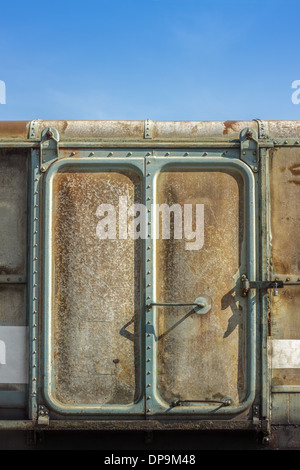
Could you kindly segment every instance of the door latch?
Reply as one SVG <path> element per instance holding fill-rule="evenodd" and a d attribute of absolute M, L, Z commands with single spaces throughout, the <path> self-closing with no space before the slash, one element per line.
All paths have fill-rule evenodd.
<path fill-rule="evenodd" d="M 250 281 L 248 280 L 246 275 L 242 275 L 241 279 L 242 283 L 242 295 L 245 296 L 247 295 L 250 289 L 257 289 L 264 290 L 271 289 L 273 290 L 273 294 L 274 296 L 278 296 L 278 289 L 284 288 L 286 286 L 300 286 L 300 281 L 295 283 L 293 282 L 285 282 L 281 280 L 265 281 Z"/>
<path fill-rule="evenodd" d="M 195 300 L 195 301 L 190 303 L 178 302 L 172 302 L 164 303 L 162 302 L 150 303 L 146 306 L 149 310 L 153 307 L 155 306 L 166 307 L 172 306 L 179 307 L 188 306 L 193 307 L 194 311 L 199 314 L 206 314 L 211 308 L 211 301 L 209 300 L 205 297 L 200 297 Z"/>

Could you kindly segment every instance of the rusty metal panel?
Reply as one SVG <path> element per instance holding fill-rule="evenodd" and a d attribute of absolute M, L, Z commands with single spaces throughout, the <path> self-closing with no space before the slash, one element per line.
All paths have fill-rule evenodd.
<path fill-rule="evenodd" d="M 271 201 L 272 263 L 273 277 L 284 281 L 297 283 L 300 277 L 300 246 L 299 242 L 300 198 L 300 151 L 296 148 L 284 148 L 280 147 L 270 152 L 270 187 Z M 299 314 L 300 302 L 300 290 L 298 286 L 287 286 L 279 291 L 279 296 L 271 296 L 271 311 L 272 315 L 271 334 L 271 368 L 274 362 L 276 366 L 272 368 L 272 391 L 281 391 L 282 393 L 274 395 L 273 400 L 274 404 L 272 412 L 273 420 L 278 423 L 293 422 L 298 423 L 300 418 L 299 406 L 295 406 L 298 402 L 298 394 L 294 391 L 300 391 L 300 367 L 293 358 L 292 351 L 286 351 L 284 358 L 278 366 L 272 352 L 272 341 L 285 340 L 288 348 L 291 341 L 299 350 L 300 340 L 300 318 Z M 283 408 L 285 402 L 287 409 Z"/>
<path fill-rule="evenodd" d="M 297 281 L 300 275 L 300 249 L 299 238 L 300 202 L 300 154 L 299 149 L 280 149 L 272 150 L 270 161 L 271 203 L 272 258 L 272 264 L 274 276 L 285 281 L 290 280 Z M 300 339 L 300 320 L 298 312 L 300 304 L 300 291 L 297 286 L 286 287 L 280 292 L 278 297 L 272 297 L 272 339 Z M 284 369 L 273 371 L 274 385 L 295 384 L 300 385 L 300 369 L 297 371 L 292 369 L 288 371 Z"/>
<path fill-rule="evenodd" d="M 24 286 L 16 285 L 3 285 L 3 283 L 0 287 L 0 326 L 25 326 L 26 322 L 25 313 L 25 290 Z"/>
<path fill-rule="evenodd" d="M 95 407 L 103 405 L 130 405 L 139 400 L 141 379 L 140 368 L 140 345 L 141 277 L 142 259 L 140 240 L 102 240 L 97 237 L 97 225 L 99 221 L 97 210 L 101 204 L 110 204 L 117 208 L 120 196 L 127 196 L 128 204 L 140 202 L 142 196 L 141 179 L 138 173 L 127 168 L 123 169 L 116 168 L 104 169 L 99 164 L 97 168 L 78 168 L 69 166 L 54 173 L 51 182 L 51 192 L 48 192 L 53 210 L 49 213 L 51 231 L 45 234 L 51 241 L 50 269 L 52 273 L 51 278 L 46 281 L 51 283 L 51 302 L 49 316 L 50 344 L 51 358 L 48 365 L 53 375 L 48 393 L 52 402 L 58 403 L 64 409 L 87 409 L 91 404 Z"/>
<path fill-rule="evenodd" d="M 24 151 L 8 150 L 0 150 L 0 281 L 0 340 L 1 344 L 0 407 L 4 409 L 10 407 L 25 408 L 26 386 L 28 379 L 28 373 L 27 354 L 23 355 L 27 346 L 26 289 L 25 285 L 26 277 L 27 214 L 27 156 Z M 8 126 L 8 130 L 16 137 L 13 130 L 19 128 Z"/>
<path fill-rule="evenodd" d="M 236 288 L 236 283 L 243 263 L 244 219 L 244 210 L 243 181 L 241 175 L 228 171 L 164 171 L 159 175 L 158 186 L 159 204 L 166 203 L 170 206 L 177 203 L 183 208 L 184 204 L 196 204 L 200 202 L 204 204 L 205 218 L 204 245 L 202 249 L 191 251 L 186 250 L 184 240 L 159 240 L 157 248 L 157 275 L 159 279 L 157 296 L 163 302 L 171 302 L 175 299 L 182 302 L 187 302 L 206 295 L 212 301 L 212 309 L 205 315 L 198 315 L 190 308 L 167 307 L 158 309 L 159 327 L 158 337 L 159 389 L 162 396 L 168 403 L 179 397 L 183 400 L 220 400 L 226 396 L 231 396 L 236 403 L 245 400 L 245 313 L 246 307 Z"/>
<path fill-rule="evenodd" d="M 18 154 L 13 151 L 6 151 L 2 150 L 0 153 L 0 235 L 1 242 L 0 249 L 0 275 L 4 276 L 14 274 L 22 275 L 25 273 L 26 251 L 26 223 L 27 201 L 27 162 L 24 154 Z"/>

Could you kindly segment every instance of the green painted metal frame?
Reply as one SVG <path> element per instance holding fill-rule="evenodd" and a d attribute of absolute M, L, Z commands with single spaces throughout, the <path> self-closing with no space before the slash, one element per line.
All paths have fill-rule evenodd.
<path fill-rule="evenodd" d="M 94 171 L 100 171 L 113 168 L 117 169 L 130 168 L 144 176 L 144 203 L 149 209 L 156 200 L 156 184 L 159 173 L 169 168 L 201 170 L 233 170 L 242 176 L 244 183 L 244 195 L 246 208 L 247 244 L 247 274 L 251 279 L 256 280 L 256 224 L 255 177 L 250 167 L 237 158 L 239 152 L 231 151 L 227 156 L 227 152 L 209 149 L 203 153 L 193 149 L 187 153 L 180 150 L 172 151 L 172 156 L 157 156 L 160 152 L 151 150 L 146 153 L 140 150 L 130 152 L 130 159 L 120 157 L 120 152 L 110 153 L 108 158 L 99 157 L 97 150 L 89 157 L 88 149 L 81 151 L 78 158 L 62 158 L 51 165 L 44 176 L 43 189 L 44 193 L 43 200 L 43 316 L 43 393 L 46 405 L 55 411 L 67 415 L 113 415 L 128 416 L 145 414 L 149 417 L 156 415 L 190 415 L 198 416 L 210 414 L 219 415 L 235 415 L 249 408 L 254 401 L 256 389 L 256 293 L 251 290 L 248 297 L 247 336 L 247 397 L 243 403 L 217 409 L 214 404 L 180 406 L 173 408 L 162 400 L 159 394 L 157 384 L 157 345 L 155 340 L 157 327 L 157 312 L 155 307 L 149 311 L 146 307 L 149 300 L 156 301 L 155 285 L 156 281 L 154 258 L 156 242 L 149 237 L 145 240 L 143 251 L 145 287 L 144 292 L 145 301 L 141 315 L 141 341 L 143 356 L 141 363 L 141 394 L 137 402 L 129 405 L 85 405 L 71 406 L 60 403 L 55 398 L 54 394 L 52 345 L 53 339 L 51 328 L 52 269 L 51 262 L 52 246 L 51 242 L 52 182 L 57 172 L 69 167 Z"/>
<path fill-rule="evenodd" d="M 53 350 L 52 345 L 54 340 L 52 330 L 52 299 L 53 295 L 52 288 L 53 281 L 52 268 L 52 212 L 53 194 L 52 187 L 54 178 L 57 173 L 68 168 L 77 168 L 78 171 L 87 170 L 99 172 L 109 169 L 121 170 L 126 168 L 139 174 L 142 180 L 144 167 L 144 160 L 137 158 L 129 163 L 128 159 L 116 159 L 112 162 L 102 159 L 87 158 L 75 159 L 64 158 L 57 161 L 50 167 L 45 175 L 44 183 L 43 187 L 44 191 L 43 244 L 44 249 L 43 270 L 43 349 L 44 356 L 43 359 L 43 394 L 47 405 L 52 409 L 59 413 L 70 414 L 80 414 L 95 415 L 99 414 L 112 415 L 116 414 L 130 416 L 144 413 L 144 399 L 142 391 L 142 360 L 141 363 L 140 372 L 139 397 L 135 403 L 124 405 L 87 404 L 77 405 L 67 405 L 60 402 L 56 399 L 54 392 L 54 381 Z M 141 332 L 140 337 L 142 339 L 142 324 L 143 312 L 141 301 L 141 306 L 140 323 L 139 327 Z"/>
<path fill-rule="evenodd" d="M 157 309 L 153 308 L 147 313 L 146 330 L 146 408 L 147 415 L 158 415 L 162 414 L 175 415 L 205 415 L 209 414 L 218 415 L 234 415 L 243 411 L 250 407 L 255 399 L 256 387 L 256 295 L 252 290 L 248 298 L 248 312 L 247 363 L 248 381 L 247 385 L 248 393 L 246 400 L 241 404 L 225 407 L 221 407 L 211 403 L 174 407 L 163 401 L 158 392 L 157 357 L 157 343 L 155 339 L 157 331 Z M 244 182 L 244 193 L 246 209 L 247 244 L 247 272 L 256 280 L 256 239 L 255 180 L 252 170 L 244 163 L 230 154 L 225 158 L 222 152 L 218 153 L 210 149 L 206 151 L 203 159 L 195 151 L 192 157 L 189 155 L 185 157 L 171 157 L 147 156 L 146 161 L 146 198 L 149 203 L 156 204 L 157 191 L 156 187 L 159 173 L 167 169 L 215 170 L 232 170 L 241 174 Z M 146 267 L 147 272 L 152 273 L 147 276 L 146 287 L 146 297 L 149 302 L 157 302 L 155 286 L 157 282 L 155 268 L 152 261 L 155 257 L 156 243 L 154 238 L 146 242 L 147 258 L 151 260 Z"/>

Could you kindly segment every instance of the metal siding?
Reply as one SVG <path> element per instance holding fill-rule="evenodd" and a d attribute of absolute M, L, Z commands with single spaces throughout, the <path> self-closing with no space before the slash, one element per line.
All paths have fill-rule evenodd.
<path fill-rule="evenodd" d="M 208 296 L 212 301 L 213 308 L 205 315 L 198 315 L 188 307 L 183 308 L 173 307 L 158 308 L 159 327 L 158 334 L 159 388 L 164 399 L 169 402 L 178 397 L 184 400 L 220 400 L 229 394 L 237 403 L 245 398 L 245 353 L 246 305 L 236 289 L 236 283 L 240 275 L 244 226 L 243 180 L 239 174 L 217 171 L 161 171 L 158 182 L 159 204 L 180 204 L 184 213 L 184 204 L 204 204 L 205 223 L 204 246 L 200 250 L 190 251 L 185 250 L 185 240 L 159 240 L 157 250 L 157 259 L 158 299 L 163 302 L 179 301 L 184 302 L 194 301 L 197 297 Z M 216 190 L 220 196 L 215 198 Z"/>
<path fill-rule="evenodd" d="M 133 173 L 115 170 L 92 173 L 85 171 L 68 171 L 55 174 L 53 182 L 53 221 L 53 255 L 52 260 L 54 284 L 53 289 L 53 337 L 55 380 L 55 396 L 59 402 L 70 405 L 91 404 L 128 404 L 134 402 L 139 395 L 140 367 L 140 320 L 141 298 L 140 283 L 141 261 L 141 244 L 139 240 L 98 240 L 96 230 L 99 219 L 96 215 L 99 204 L 111 204 L 117 208 L 120 196 L 128 196 L 128 204 L 138 203 L 141 199 L 141 182 L 139 177 Z"/>
<path fill-rule="evenodd" d="M 276 148 L 270 151 L 270 183 L 271 205 L 272 261 L 273 279 L 277 278 L 284 281 L 297 282 L 299 278 L 300 258 L 299 230 L 300 188 L 300 151 L 296 148 Z M 300 290 L 298 286 L 287 286 L 279 291 L 279 296 L 271 296 L 271 308 L 272 320 L 270 340 L 299 340 L 300 345 L 300 318 L 299 314 L 300 298 Z M 297 393 L 288 394 L 288 390 L 300 385 L 300 368 L 290 368 L 287 363 L 286 367 L 272 369 L 272 386 L 275 391 L 281 388 L 282 394 L 273 395 L 272 419 L 277 423 L 294 422 L 298 423 L 300 414 L 299 401 Z"/>

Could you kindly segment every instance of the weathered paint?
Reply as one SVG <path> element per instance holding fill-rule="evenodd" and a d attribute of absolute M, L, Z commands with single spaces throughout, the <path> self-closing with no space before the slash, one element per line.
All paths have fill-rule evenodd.
<path fill-rule="evenodd" d="M 120 429 L 226 429 L 259 429 L 270 436 L 269 424 L 300 424 L 300 374 L 294 357 L 284 363 L 269 355 L 264 350 L 268 343 L 271 352 L 272 341 L 300 341 L 299 286 L 285 286 L 276 297 L 270 292 L 243 298 L 239 289 L 239 275 L 248 273 L 253 259 L 247 260 L 249 221 L 247 214 L 255 202 L 256 212 L 257 280 L 275 279 L 297 283 L 299 278 L 299 245 L 298 241 L 300 156 L 300 121 L 278 121 L 146 122 L 151 128 L 151 138 L 145 138 L 145 121 L 55 121 L 37 120 L 33 123 L 26 122 L 0 122 L 0 207 L 2 244 L 0 248 L 0 326 L 30 326 L 30 382 L 28 388 L 17 384 L 0 384 L 0 405 L 6 408 L 18 402 L 31 422 L 1 422 L 2 427 L 35 428 L 40 406 L 47 405 L 50 419 L 40 417 L 39 423 L 50 429 L 79 428 L 91 429 L 111 426 L 107 416 L 114 415 L 114 427 Z M 151 247 L 151 239 L 144 242 L 128 240 L 107 245 L 98 239 L 96 252 L 93 214 L 98 203 L 115 200 L 129 190 L 131 200 L 144 201 L 156 197 L 158 202 L 205 203 L 205 245 L 199 252 L 185 251 L 183 240 L 159 240 Z M 259 152 L 256 173 L 247 167 L 256 183 L 255 197 L 246 203 L 247 195 L 239 173 L 233 169 L 235 159 L 242 160 L 240 152 L 240 132 L 251 128 L 258 137 Z M 43 176 L 40 171 L 39 153 L 41 133 L 49 127 L 56 128 L 60 136 L 59 149 Z M 202 316 L 174 307 L 144 308 L 148 301 L 193 301 L 202 294 L 212 298 L 212 310 Z M 236 403 L 215 413 L 209 405 L 171 407 L 173 399 L 208 400 L 221 398 L 230 395 Z M 256 371 L 255 394 L 242 410 L 234 407 L 245 400 L 250 379 Z M 198 166 L 206 160 L 215 162 L 215 167 L 203 171 Z M 175 170 L 163 169 L 164 164 L 172 160 L 180 163 Z M 105 420 L 94 421 L 85 415 L 106 414 Z M 229 170 L 220 169 L 220 161 L 233 163 Z M 31 200 L 27 206 L 27 184 L 31 180 Z M 257 348 L 251 347 L 257 320 Z M 156 423 L 154 414 L 163 414 L 165 422 Z M 185 427 L 186 416 L 192 414 L 194 423 Z M 56 171 L 66 161 L 70 162 L 68 169 Z M 139 172 L 131 171 L 128 166 L 137 164 Z M 138 419 L 126 421 L 133 411 Z M 185 165 L 190 160 L 194 165 L 192 170 Z M 248 315 L 255 306 L 258 314 Z M 228 412 L 232 420 L 224 420 Z"/>
<path fill-rule="evenodd" d="M 300 150 L 296 148 L 276 148 L 270 152 L 271 222 L 272 244 L 272 263 L 273 277 L 289 282 L 297 282 L 300 277 L 299 213 L 300 205 Z M 300 409 L 292 404 L 298 399 L 294 392 L 296 386 L 300 389 L 300 367 L 289 367 L 288 361 L 285 367 L 279 367 L 278 359 L 271 354 L 270 364 L 272 368 L 272 387 L 274 391 L 282 391 L 273 395 L 272 418 L 275 423 L 300 422 Z M 295 342 L 300 340 L 300 318 L 299 314 L 300 296 L 300 288 L 296 286 L 284 288 L 277 297 L 272 297 L 271 304 L 272 319 L 270 340 L 272 345 L 275 340 L 287 345 L 290 341 Z M 296 359 L 294 355 L 290 360 L 290 364 L 296 364 Z M 283 122 L 281 128 L 283 133 L 285 127 Z"/>
<path fill-rule="evenodd" d="M 23 275 L 26 271 L 25 267 L 26 257 L 26 239 L 27 185 L 27 162 L 22 153 L 19 154 L 12 150 L 8 152 L 2 150 L 0 153 L 0 218 L 1 222 L 0 229 L 0 236 L 1 240 L 0 249 L 0 275 L 18 274 Z"/>
<path fill-rule="evenodd" d="M 127 404 L 133 402 L 139 394 L 138 386 L 140 378 L 140 354 L 139 341 L 140 335 L 141 283 L 141 242 L 132 240 L 98 240 L 96 231 L 98 222 L 97 211 L 100 204 L 111 204 L 117 208 L 120 196 L 127 196 L 129 205 L 140 202 L 141 198 L 141 182 L 137 175 L 126 172 L 110 171 L 93 173 L 68 171 L 56 174 L 53 182 L 54 206 L 53 221 L 53 274 L 54 280 L 53 305 L 53 338 L 56 399 L 64 404 Z"/>
<path fill-rule="evenodd" d="M 240 297 L 236 284 L 240 276 L 242 252 L 244 216 L 243 183 L 240 175 L 226 172 L 202 171 L 165 171 L 160 174 L 158 182 L 159 204 L 180 204 L 183 210 L 183 204 L 204 204 L 205 223 L 204 246 L 200 250 L 190 251 L 185 250 L 185 240 L 162 240 L 158 241 L 157 260 L 158 298 L 163 302 L 179 301 L 184 302 L 192 301 L 200 296 L 208 296 L 212 301 L 212 309 L 205 315 L 198 315 L 190 308 L 167 307 L 158 309 L 159 324 L 158 337 L 159 371 L 159 385 L 162 396 L 169 402 L 178 397 L 184 400 L 219 400 L 229 395 L 237 402 L 245 398 L 244 369 L 245 346 L 244 342 L 245 330 L 245 301 Z M 215 198 L 215 188 L 221 188 L 220 198 Z"/>

